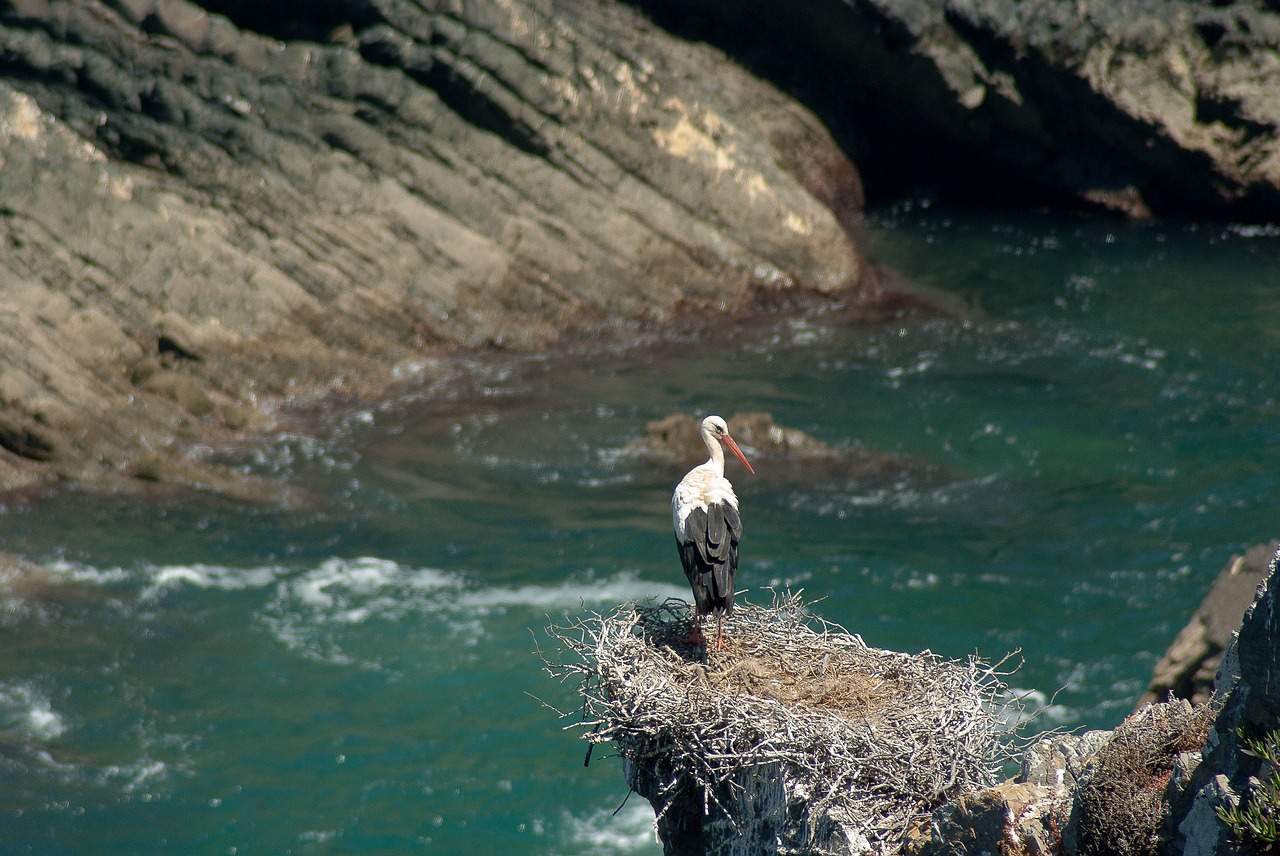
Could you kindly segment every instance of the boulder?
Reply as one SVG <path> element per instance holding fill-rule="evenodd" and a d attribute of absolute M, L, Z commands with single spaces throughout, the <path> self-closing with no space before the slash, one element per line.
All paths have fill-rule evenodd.
<path fill-rule="evenodd" d="M 1065 822 L 1065 808 L 1058 788 L 1034 784 L 1009 781 L 962 797 L 935 811 L 928 823 L 914 827 L 901 851 L 908 856 L 980 856 L 984 854 L 1015 853 L 1030 856 L 1048 856 L 1061 852 L 1061 829 Z"/>
<path fill-rule="evenodd" d="M 1015 781 L 1049 787 L 1065 793 L 1073 790 L 1085 771 L 1088 764 L 1111 738 L 1113 732 L 1102 730 L 1092 730 L 1081 735 L 1065 734 L 1049 734 L 1033 742 L 1024 753 L 1019 774 Z"/>

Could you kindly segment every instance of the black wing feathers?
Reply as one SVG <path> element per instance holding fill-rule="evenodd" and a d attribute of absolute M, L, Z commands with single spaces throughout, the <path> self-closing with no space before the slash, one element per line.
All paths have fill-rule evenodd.
<path fill-rule="evenodd" d="M 682 563 L 692 588 L 698 611 L 704 614 L 715 610 L 732 611 L 734 596 L 734 588 L 738 558 L 738 546 L 742 531 L 740 517 L 736 509 L 726 503 L 713 503 L 705 509 L 696 508 L 691 511 L 684 523 L 686 543 L 680 546 Z"/>

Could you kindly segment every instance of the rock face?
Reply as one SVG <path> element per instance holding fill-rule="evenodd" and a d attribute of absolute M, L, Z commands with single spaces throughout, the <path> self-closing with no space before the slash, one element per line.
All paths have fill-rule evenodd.
<path fill-rule="evenodd" d="M 1082 736 L 1058 735 L 1043 738 L 1028 749 L 1019 779 L 956 800 L 934 812 L 931 823 L 915 830 L 905 849 L 908 853 L 977 856 L 982 853 L 1139 854 L 1170 856 L 1231 856 L 1242 851 L 1217 811 L 1238 805 L 1258 791 L 1261 778 L 1270 775 L 1266 761 L 1242 751 L 1241 733 L 1258 736 L 1280 729 L 1280 608 L 1276 603 L 1277 558 L 1273 558 L 1263 584 L 1223 657 L 1212 703 L 1195 707 L 1184 699 L 1144 706 L 1112 732 L 1090 732 Z"/>
<path fill-rule="evenodd" d="M 0 275 L 0 490 L 52 477 L 89 478 L 109 470 L 157 480 L 218 481 L 184 467 L 177 449 L 271 426 L 279 397 L 327 387 L 353 396 L 431 372 L 430 356 L 455 347 L 538 348 L 569 335 L 688 316 L 688 310 L 774 305 L 794 293 L 834 295 L 871 313 L 913 306 L 871 274 L 847 232 L 864 202 L 861 179 L 845 152 L 856 152 L 884 188 L 946 184 L 981 199 L 1084 201 L 1133 214 L 1273 214 L 1280 199 L 1280 14 L 1271 5 L 1199 4 L 1182 0 L 803 0 L 799 2 L 478 0 L 339 0 L 261 4 L 231 0 L 14 0 L 0 5 Z M 706 41 L 683 41 L 644 16 L 722 45 L 751 66 L 751 74 Z M 816 115 L 752 73 L 770 76 L 822 114 Z"/>
<path fill-rule="evenodd" d="M 1149 688 L 1139 702 L 1139 706 L 1172 697 L 1186 699 L 1196 704 L 1206 704 L 1213 695 L 1215 679 L 1223 653 L 1229 645 L 1256 593 L 1257 587 L 1266 577 L 1271 559 L 1280 547 L 1280 542 L 1252 547 L 1244 555 L 1234 557 L 1221 572 L 1190 620 L 1155 667 Z"/>
<path fill-rule="evenodd" d="M 971 854 L 1012 852 L 1032 856 L 1047 856 L 1056 852 L 1061 837 L 1062 811 L 1056 788 L 1030 783 L 1005 782 L 992 788 L 963 796 L 935 812 L 929 823 L 914 829 L 902 851 L 911 856 L 961 856 Z"/>
<path fill-rule="evenodd" d="M 575 2 L 572 16 L 550 2 L 335 2 L 264 7 L 232 0 L 23 0 L 0 5 L 0 272 L 0 488 L 57 475 L 83 479 L 105 469 L 167 479 L 176 445 L 267 427 L 276 397 L 321 386 L 357 395 L 430 370 L 429 356 L 455 346 L 535 348 L 569 333 L 640 320 L 660 321 L 676 310 L 749 305 L 758 294 L 792 290 L 857 297 L 865 283 L 863 260 L 844 227 L 862 203 L 858 174 L 815 117 L 708 46 L 681 42 L 610 0 Z"/>
<path fill-rule="evenodd" d="M 1216 814 L 1216 809 L 1234 806 L 1256 786 L 1267 764 L 1262 760 L 1242 751 L 1242 734 L 1260 736 L 1280 729 L 1280 604 L 1276 603 L 1280 592 L 1280 553 L 1273 556 L 1267 578 L 1245 616 L 1241 628 L 1222 659 L 1214 701 L 1221 706 L 1202 754 L 1183 757 L 1171 783 L 1171 810 L 1165 834 L 1170 842 L 1170 851 L 1191 856 L 1213 856 L 1235 852 L 1228 830 Z"/>
<path fill-rule="evenodd" d="M 859 151 L 871 191 L 943 186 L 978 201 L 1075 199 L 1141 217 L 1156 213 L 1273 217 L 1280 194 L 1280 64 L 1280 12 L 1273 3 L 1204 3 L 1187 0 L 1044 0 L 803 0 L 795 3 L 643 0 L 665 23 L 716 41 L 815 106 L 850 149 Z"/>

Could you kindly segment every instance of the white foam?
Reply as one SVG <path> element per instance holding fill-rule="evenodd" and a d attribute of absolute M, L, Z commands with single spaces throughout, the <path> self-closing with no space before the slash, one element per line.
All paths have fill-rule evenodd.
<path fill-rule="evenodd" d="M 608 603 L 650 599 L 660 602 L 670 597 L 688 597 L 688 589 L 665 583 L 657 583 L 636 579 L 633 575 L 622 574 L 595 582 L 569 582 L 554 586 L 528 585 L 516 587 L 491 587 L 464 593 L 460 599 L 461 603 L 479 609 L 498 607 L 531 607 L 539 610 L 573 608 L 590 603 Z"/>
<path fill-rule="evenodd" d="M 113 765 L 103 768 L 101 776 L 104 781 L 118 783 L 123 792 L 131 793 L 168 778 L 169 767 L 163 762 L 142 759 L 135 763 L 123 765 Z"/>
<path fill-rule="evenodd" d="M 305 604 L 318 611 L 341 609 L 356 599 L 373 596 L 387 589 L 405 589 L 409 593 L 431 592 L 460 585 L 460 578 L 445 572 L 429 568 L 409 569 L 391 561 L 370 557 L 352 559 L 331 559 L 324 562 L 316 569 L 284 584 Z M 396 603 L 381 604 L 395 609 Z"/>
<path fill-rule="evenodd" d="M 1000 714 L 1002 725 L 1011 730 L 1020 728 L 1029 723 L 1044 721 L 1052 727 L 1078 720 L 1079 712 L 1060 704 L 1055 704 L 1043 691 L 1036 689 L 1025 689 L 1010 687 L 996 702 L 1001 705 Z"/>
<path fill-rule="evenodd" d="M 555 584 L 483 585 L 459 573 L 432 568 L 403 565 L 388 559 L 366 556 L 351 558 L 330 558 L 311 568 L 299 569 L 276 565 L 241 568 L 199 563 L 145 566 L 127 571 L 119 568 L 104 570 L 67 563 L 51 566 L 50 572 L 86 583 L 139 586 L 138 603 L 150 607 L 185 590 L 235 592 L 265 589 L 268 593 L 258 615 L 280 641 L 291 648 L 327 662 L 348 664 L 358 662 L 347 651 L 347 628 L 417 616 L 440 618 L 435 624 L 462 644 L 474 644 L 484 637 L 487 626 L 477 618 L 524 609 L 541 614 L 596 605 L 689 596 L 686 588 L 668 581 L 653 582 L 640 579 L 633 571 L 593 578 L 590 571 Z M 37 726 L 46 730 L 58 727 L 54 719 Z"/>
<path fill-rule="evenodd" d="M 233 591 L 266 587 L 276 580 L 285 571 L 280 567 L 236 568 L 197 564 L 154 567 L 145 570 L 151 581 L 141 594 L 144 599 L 152 599 L 169 590 L 190 586 L 197 588 Z"/>
<path fill-rule="evenodd" d="M 78 564 L 62 560 L 57 560 L 40 566 L 48 572 L 50 579 L 65 579 L 69 581 L 83 584 L 106 585 L 119 584 L 129 579 L 129 574 L 124 569 L 117 567 L 102 569 Z"/>
<path fill-rule="evenodd" d="M 584 817 L 568 814 L 565 819 L 570 838 L 570 851 L 595 853 L 602 852 L 660 852 L 654 827 L 654 813 L 650 806 L 640 798 L 634 796 L 616 815 L 612 809 L 600 809 Z"/>
<path fill-rule="evenodd" d="M 54 710 L 49 698 L 32 684 L 25 682 L 0 684 L 0 729 L 26 737 L 44 741 L 52 740 L 62 734 L 67 727 L 61 714 Z"/>
<path fill-rule="evenodd" d="M 379 668 L 379 662 L 355 655 L 355 628 L 381 621 L 398 621 L 408 616 L 430 618 L 421 625 L 446 634 L 456 643 L 474 645 L 487 634 L 484 616 L 526 609 L 541 615 L 551 611 L 580 609 L 585 605 L 684 596 L 688 591 L 670 584 L 642 581 L 629 572 L 595 580 L 569 580 L 555 585 L 479 586 L 463 575 L 432 568 L 407 566 L 375 556 L 350 559 L 332 558 L 305 572 L 277 575 L 275 593 L 259 615 L 280 642 L 307 657 L 334 664 Z"/>
<path fill-rule="evenodd" d="M 290 601 L 313 612 L 318 620 L 361 621 L 376 615 L 393 618 L 411 612 L 473 611 L 478 609 L 526 607 L 539 610 L 576 607 L 584 604 L 685 596 L 686 589 L 671 584 L 645 581 L 628 572 L 597 580 L 569 581 L 555 585 L 490 586 L 472 587 L 462 575 L 431 568 L 410 568 L 385 559 L 364 557 L 355 559 L 329 559 L 311 571 L 280 580 L 276 601 Z"/>

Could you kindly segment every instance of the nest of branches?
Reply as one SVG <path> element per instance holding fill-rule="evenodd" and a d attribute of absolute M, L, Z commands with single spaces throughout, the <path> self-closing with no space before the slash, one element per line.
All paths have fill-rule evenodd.
<path fill-rule="evenodd" d="M 541 656 L 554 677 L 580 681 L 583 705 L 580 725 L 592 745 L 612 741 L 622 757 L 656 781 L 655 793 L 645 793 L 658 811 L 657 827 L 674 805 L 688 806 L 691 789 L 706 818 L 719 817 L 742 829 L 740 791 L 749 786 L 751 770 L 786 781 L 789 817 L 796 819 L 795 801 L 803 802 L 804 825 L 810 830 L 835 825 L 855 850 L 896 853 L 910 824 L 958 794 L 991 785 L 1006 754 L 1002 718 L 1011 702 L 997 667 L 973 659 L 951 662 L 927 652 L 915 656 L 868 647 L 858 636 L 808 615 L 798 595 L 785 595 L 766 608 L 741 602 L 725 626 L 728 650 L 708 650 L 679 642 L 692 631 L 688 604 L 674 599 L 655 606 L 625 605 L 609 615 L 590 614 L 567 627 L 549 628 L 562 647 L 559 657 Z"/>

